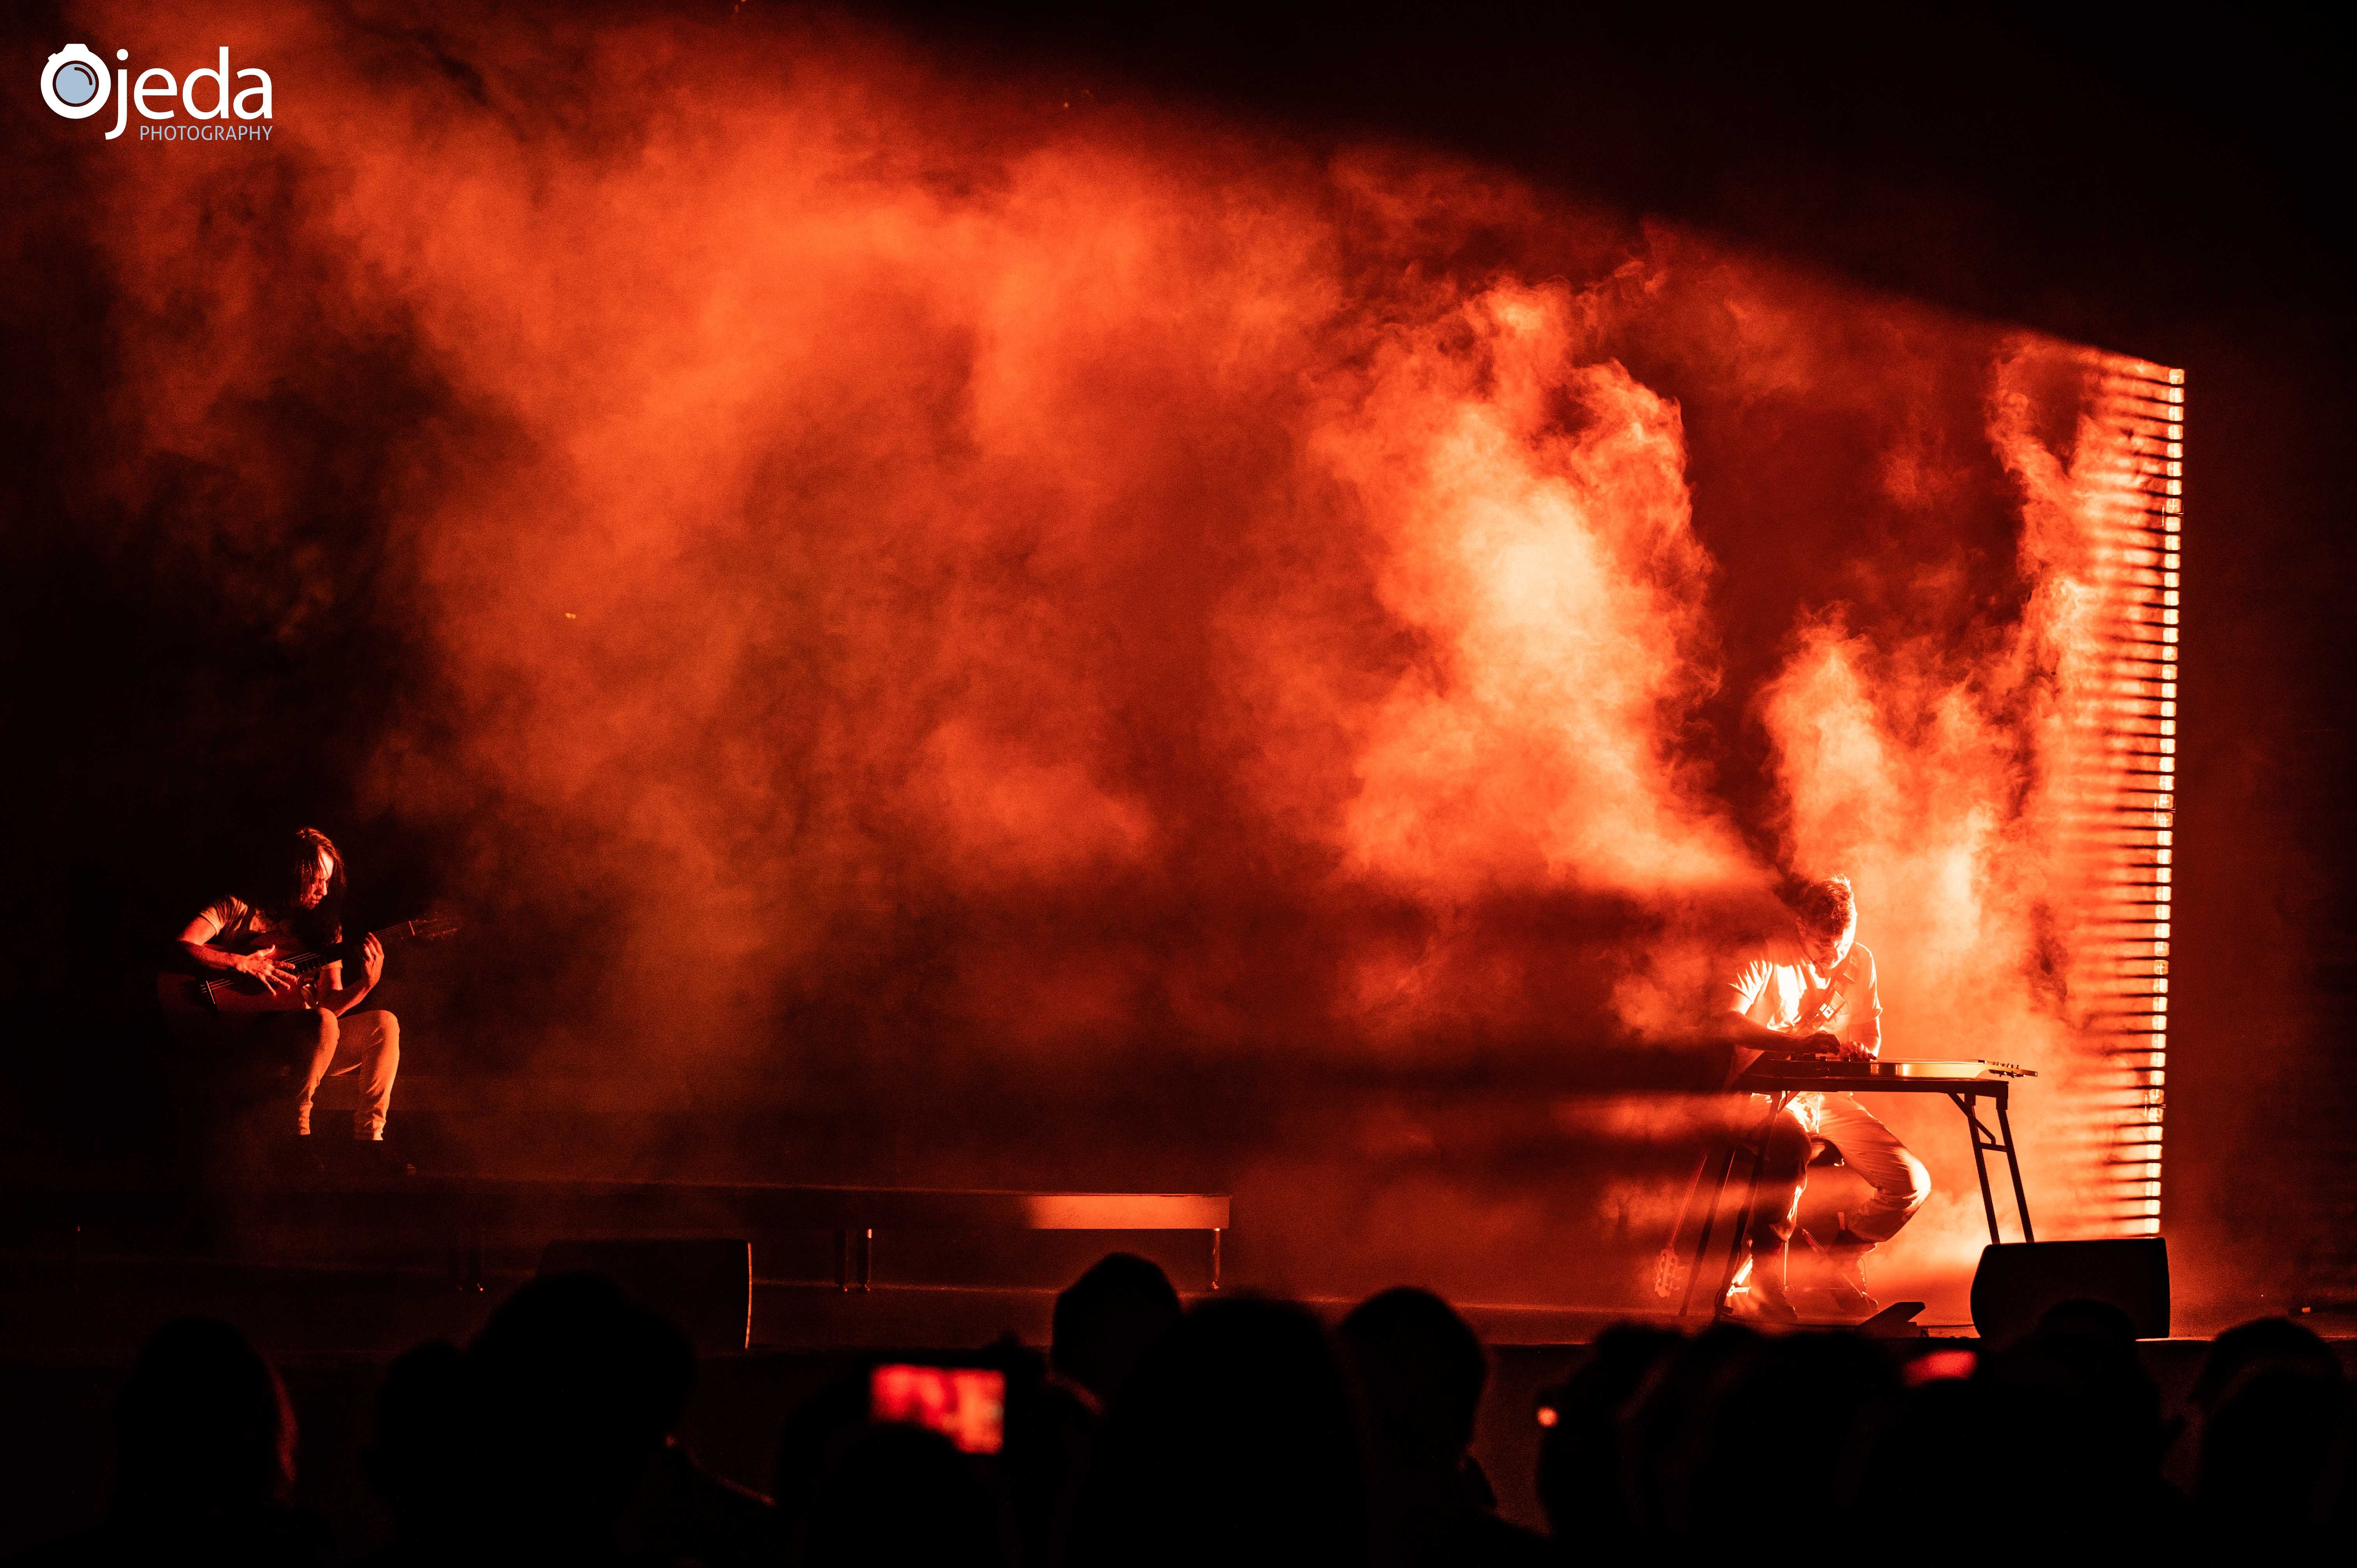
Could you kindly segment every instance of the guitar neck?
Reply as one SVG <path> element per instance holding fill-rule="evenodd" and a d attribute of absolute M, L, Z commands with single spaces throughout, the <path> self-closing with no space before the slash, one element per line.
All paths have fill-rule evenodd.
<path fill-rule="evenodd" d="M 337 961 L 360 960 L 363 949 L 364 938 L 346 940 L 317 952 L 306 951 L 284 957 L 277 961 L 298 973 L 310 973 Z M 413 933 L 416 921 L 401 922 L 366 934 L 387 945 Z"/>

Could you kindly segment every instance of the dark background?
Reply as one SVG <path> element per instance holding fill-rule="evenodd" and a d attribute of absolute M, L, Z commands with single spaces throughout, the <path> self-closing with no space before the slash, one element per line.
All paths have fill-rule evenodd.
<path fill-rule="evenodd" d="M 2320 1300 L 2357 1294 L 2357 1231 L 2350 1215 L 2357 1073 L 2340 1018 L 2352 992 L 2349 727 L 2350 355 L 2347 56 L 2314 16 L 1996 7 L 1937 18 L 1412 5 L 1273 13 L 1227 6 L 1112 8 L 1080 5 L 896 6 L 877 11 L 956 59 L 995 58 L 1069 72 L 1076 92 L 1202 101 L 1314 138 L 1374 132 L 1460 152 L 1611 207 L 1681 220 L 1910 295 L 2187 369 L 2190 413 L 2179 863 L 2164 1226 L 2175 1243 L 2263 1294 Z M 58 526 L 75 460 L 103 430 L 104 389 L 70 349 L 104 319 L 88 272 L 40 216 L 72 196 L 23 158 L 5 169 L 7 301 L 0 309 L 0 480 L 10 795 L 0 974 L 16 998 L 0 1052 L 0 1132 L 17 1176 L 132 1164 L 168 1113 L 141 1060 L 143 944 L 221 879 L 222 823 L 336 819 L 404 651 L 397 629 L 361 615 L 350 636 L 293 662 L 259 635 L 242 644 L 152 562 L 124 563 L 94 534 Z M 59 34 L 53 7 L 11 24 L 6 69 L 27 81 Z M 372 866 L 432 865 L 425 845 L 350 844 Z M 158 733 L 188 734 L 193 703 L 207 746 L 158 751 Z M 414 894 L 394 874 L 372 889 L 388 907 Z"/>

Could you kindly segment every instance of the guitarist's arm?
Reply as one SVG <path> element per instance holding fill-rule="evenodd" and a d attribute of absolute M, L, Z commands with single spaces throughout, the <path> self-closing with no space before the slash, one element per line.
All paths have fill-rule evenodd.
<path fill-rule="evenodd" d="M 1728 1015 L 1727 1033 L 1738 1047 L 1767 1056 L 1774 1057 L 1840 1055 L 1845 1047 L 1835 1036 L 1822 1031 L 1805 1036 L 1789 1035 L 1760 1025 L 1738 1013 Z"/>
<path fill-rule="evenodd" d="M 240 972 L 260 980 L 273 993 L 292 989 L 300 982 L 297 972 L 270 954 L 236 952 L 212 944 L 210 940 L 221 930 L 221 921 L 208 909 L 191 920 L 177 940 L 177 945 L 199 972 Z"/>
<path fill-rule="evenodd" d="M 1770 966 L 1763 957 L 1754 956 L 1727 984 L 1725 991 L 1727 1011 L 1720 1017 L 1726 1038 L 1741 1049 L 1772 1057 L 1824 1054 L 1839 1051 L 1839 1042 L 1828 1034 L 1792 1035 L 1760 1023 L 1749 1015 L 1770 980 Z"/>
<path fill-rule="evenodd" d="M 342 983 L 343 963 L 339 960 L 322 970 L 318 1006 L 339 1015 L 350 1011 L 373 988 L 382 976 L 384 956 L 382 945 L 375 934 L 368 934 L 362 941 L 361 957 L 361 975 L 356 983 L 347 987 Z"/>

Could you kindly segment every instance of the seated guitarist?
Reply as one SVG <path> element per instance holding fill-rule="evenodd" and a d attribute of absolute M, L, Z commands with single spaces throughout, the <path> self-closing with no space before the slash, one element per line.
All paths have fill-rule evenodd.
<path fill-rule="evenodd" d="M 1792 1101 L 1769 1128 L 1746 1273 L 1739 1273 L 1725 1307 L 1742 1315 L 1789 1322 L 1795 1316 L 1786 1293 L 1787 1253 L 1811 1155 L 1812 1138 L 1824 1141 L 1875 1190 L 1866 1208 L 1847 1214 L 1827 1250 L 1836 1275 L 1835 1299 L 1843 1311 L 1870 1315 L 1878 1305 L 1864 1286 L 1864 1254 L 1896 1233 L 1930 1196 L 1930 1177 L 1923 1165 L 1889 1129 L 1848 1093 L 1803 1093 Z M 1823 1055 L 1853 1058 L 1878 1057 L 1882 1038 L 1875 963 L 1869 950 L 1855 942 L 1857 904 L 1846 875 L 1803 884 L 1792 898 L 1793 924 L 1749 952 L 1723 993 L 1732 1019 L 1738 1074 L 1764 1056 Z"/>
<path fill-rule="evenodd" d="M 373 934 L 363 942 L 360 978 L 347 985 L 340 960 L 305 976 L 280 961 L 306 952 L 317 952 L 342 940 L 340 915 L 346 886 L 344 861 L 325 833 L 307 827 L 294 834 L 284 864 L 243 896 L 226 896 L 200 910 L 178 936 L 178 945 L 199 975 L 231 971 L 251 977 L 285 1003 L 285 1009 L 215 1018 L 203 1026 L 301 1075 L 293 1131 L 308 1137 L 314 1097 L 323 1078 L 354 1072 L 361 1074 L 361 1112 L 353 1123 L 357 1139 L 381 1142 L 399 1060 L 399 1021 L 387 1010 L 354 1011 L 382 976 L 384 950 Z"/>

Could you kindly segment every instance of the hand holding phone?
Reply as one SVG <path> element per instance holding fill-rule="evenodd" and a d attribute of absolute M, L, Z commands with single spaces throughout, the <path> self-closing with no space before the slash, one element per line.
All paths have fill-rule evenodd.
<path fill-rule="evenodd" d="M 872 1421 L 912 1423 L 944 1434 L 962 1451 L 972 1454 L 996 1454 L 1003 1444 L 1006 1382 L 1004 1372 L 991 1369 L 884 1364 L 871 1371 L 869 1413 Z"/>

